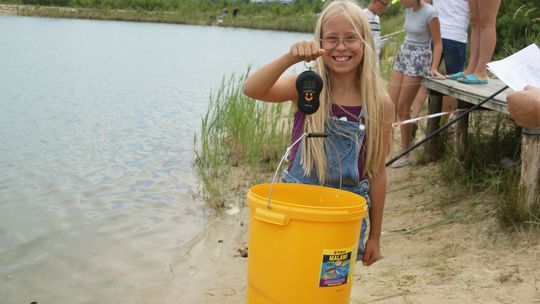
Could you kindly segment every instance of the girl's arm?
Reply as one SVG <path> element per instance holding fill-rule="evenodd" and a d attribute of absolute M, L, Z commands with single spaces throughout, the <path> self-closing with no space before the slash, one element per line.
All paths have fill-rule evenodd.
<path fill-rule="evenodd" d="M 438 68 L 441 60 L 442 52 L 442 42 L 440 30 L 440 23 L 438 17 L 434 17 L 428 24 L 428 27 L 431 34 L 433 45 L 433 52 L 432 63 L 431 67 L 430 72 L 432 76 L 441 79 L 445 79 L 444 75 L 438 72 Z"/>
<path fill-rule="evenodd" d="M 317 42 L 308 40 L 295 43 L 291 47 L 289 51 L 257 70 L 246 79 L 243 89 L 244 94 L 252 98 L 269 102 L 282 102 L 290 100 L 296 101 L 297 96 L 295 84 L 297 75 L 290 75 L 279 78 L 289 67 L 301 61 L 311 61 L 324 54 L 324 50 L 320 48 Z"/>
<path fill-rule="evenodd" d="M 386 174 L 385 161 L 383 160 L 380 166 L 378 177 L 369 179 L 370 187 L 369 195 L 371 200 L 371 209 L 369 213 L 370 223 L 370 227 L 368 239 L 366 243 L 363 261 L 363 265 L 368 266 L 380 259 L 380 240 L 382 229 L 382 223 L 385 199 L 386 194 L 387 178 Z M 389 152 L 392 129 L 392 124 L 394 117 L 394 107 L 390 98 L 386 98 L 383 109 L 384 132 L 383 137 L 384 151 L 385 159 Z"/>

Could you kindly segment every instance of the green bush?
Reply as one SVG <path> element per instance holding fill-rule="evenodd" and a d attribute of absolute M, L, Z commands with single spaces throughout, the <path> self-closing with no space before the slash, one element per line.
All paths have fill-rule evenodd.
<path fill-rule="evenodd" d="M 540 44 L 540 0 L 506 0 L 501 3 L 498 15 L 497 22 L 497 44 L 494 58 L 500 58 L 505 57 L 533 43 Z"/>

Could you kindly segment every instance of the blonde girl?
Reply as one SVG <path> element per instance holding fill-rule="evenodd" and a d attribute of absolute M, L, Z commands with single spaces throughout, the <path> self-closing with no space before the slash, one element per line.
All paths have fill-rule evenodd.
<path fill-rule="evenodd" d="M 282 177 L 283 182 L 315 184 L 344 189 L 364 196 L 368 202 L 370 226 L 368 238 L 364 245 L 364 234 L 367 224 L 363 222 L 357 259 L 362 259 L 364 265 L 370 265 L 380 258 L 380 241 L 383 212 L 386 190 L 386 174 L 384 161 L 388 153 L 391 135 L 391 126 L 394 116 L 393 105 L 377 72 L 374 47 L 370 26 L 363 11 L 354 1 L 334 1 L 326 4 L 316 24 L 314 39 L 295 43 L 291 46 L 289 51 L 257 70 L 245 80 L 244 95 L 267 102 L 282 102 L 291 101 L 295 107 L 292 138 L 293 142 L 300 137 L 303 132 L 325 132 L 329 137 L 322 139 L 309 139 L 309 145 L 304 141 L 291 151 L 290 162 Z M 318 111 L 308 117 L 299 111 L 296 104 L 297 96 L 295 85 L 297 74 L 282 75 L 288 68 L 301 61 L 314 61 L 314 70 L 323 78 L 324 86 L 320 98 L 321 105 Z"/>

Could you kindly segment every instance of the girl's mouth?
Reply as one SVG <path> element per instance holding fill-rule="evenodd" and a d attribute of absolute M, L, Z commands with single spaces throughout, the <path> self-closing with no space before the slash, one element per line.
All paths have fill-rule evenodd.
<path fill-rule="evenodd" d="M 353 57 L 351 56 L 332 56 L 333 60 L 337 61 L 338 62 L 345 62 L 351 59 Z"/>

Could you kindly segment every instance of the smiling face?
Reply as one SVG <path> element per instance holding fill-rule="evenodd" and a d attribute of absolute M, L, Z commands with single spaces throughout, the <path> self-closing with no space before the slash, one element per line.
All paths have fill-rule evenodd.
<path fill-rule="evenodd" d="M 362 63 L 364 47 L 363 39 L 345 15 L 339 14 L 322 25 L 322 46 L 326 52 L 323 58 L 324 62 L 333 73 L 342 74 L 347 74 L 351 73 L 356 74 L 358 70 L 358 66 Z"/>

